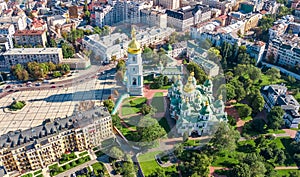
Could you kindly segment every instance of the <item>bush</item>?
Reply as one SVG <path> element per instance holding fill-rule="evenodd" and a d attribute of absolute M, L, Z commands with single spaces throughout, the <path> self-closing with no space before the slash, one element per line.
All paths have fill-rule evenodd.
<path fill-rule="evenodd" d="M 70 164 L 66 164 L 65 167 L 66 170 L 69 170 L 71 168 Z"/>
<path fill-rule="evenodd" d="M 10 106 L 9 108 L 13 110 L 20 110 L 21 109 L 26 105 L 24 101 L 14 101 Z"/>
<path fill-rule="evenodd" d="M 78 164 L 74 161 L 72 161 L 71 164 L 72 167 L 74 167 Z"/>
<path fill-rule="evenodd" d="M 141 113 L 144 115 L 146 115 L 150 113 L 152 109 L 152 107 L 151 106 L 147 104 L 143 104 L 142 108 L 141 109 Z"/>
<path fill-rule="evenodd" d="M 53 77 L 57 78 L 62 76 L 61 72 L 59 71 L 54 71 L 53 73 Z"/>

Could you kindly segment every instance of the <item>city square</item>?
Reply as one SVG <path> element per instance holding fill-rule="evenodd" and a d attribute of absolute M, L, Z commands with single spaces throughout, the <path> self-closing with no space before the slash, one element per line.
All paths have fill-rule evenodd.
<path fill-rule="evenodd" d="M 101 76 L 97 79 L 89 80 L 79 84 L 75 84 L 69 87 L 64 87 L 50 88 L 46 90 L 24 91 L 16 92 L 9 95 L 0 99 L 1 110 L 0 111 L 0 134 L 4 134 L 10 131 L 14 131 L 20 129 L 24 130 L 33 127 L 40 125 L 44 120 L 49 118 L 54 119 L 60 117 L 62 118 L 73 114 L 75 107 L 75 105 L 82 101 L 88 100 L 93 101 L 99 101 L 102 99 L 107 99 L 111 92 L 110 90 L 115 87 L 114 84 L 115 82 L 113 76 L 107 75 Z M 26 102 L 26 106 L 21 110 L 15 112 L 9 111 L 6 107 L 10 105 L 13 101 L 13 99 L 17 100 L 21 100 Z"/>

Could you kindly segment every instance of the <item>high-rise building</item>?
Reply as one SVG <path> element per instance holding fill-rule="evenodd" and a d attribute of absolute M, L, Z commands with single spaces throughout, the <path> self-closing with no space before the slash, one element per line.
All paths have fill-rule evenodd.
<path fill-rule="evenodd" d="M 0 138 L 0 158 L 7 172 L 19 171 L 18 172 L 41 169 L 57 161 L 64 153 L 72 151 L 83 151 L 97 146 L 101 146 L 101 142 L 106 139 L 113 137 L 112 122 L 111 117 L 106 108 L 98 107 L 86 112 L 66 118 L 58 118 L 51 122 L 44 123 L 41 125 L 25 130 L 20 130 L 1 135 Z"/>
<path fill-rule="evenodd" d="M 127 80 L 127 92 L 131 95 L 143 95 L 143 69 L 141 53 L 142 51 L 141 44 L 136 40 L 135 31 L 133 27 L 132 34 L 132 39 L 130 43 L 128 45 L 128 53 L 127 68 L 126 72 Z"/>

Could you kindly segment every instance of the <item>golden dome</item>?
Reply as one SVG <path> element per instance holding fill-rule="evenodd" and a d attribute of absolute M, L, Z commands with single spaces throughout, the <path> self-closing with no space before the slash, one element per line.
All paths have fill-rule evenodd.
<path fill-rule="evenodd" d="M 133 54 L 140 54 L 141 52 L 141 45 L 136 39 L 135 29 L 133 28 L 132 27 L 131 35 L 132 39 L 128 45 L 128 53 Z"/>
<path fill-rule="evenodd" d="M 194 91 L 195 89 L 195 87 L 193 83 L 193 79 L 192 72 L 191 74 L 188 78 L 188 82 L 187 83 L 184 87 L 184 91 L 188 93 L 190 93 Z"/>

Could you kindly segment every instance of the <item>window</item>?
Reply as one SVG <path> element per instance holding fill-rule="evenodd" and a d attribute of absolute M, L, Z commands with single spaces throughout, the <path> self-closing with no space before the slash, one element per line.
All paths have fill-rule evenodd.
<path fill-rule="evenodd" d="M 136 57 L 134 55 L 132 58 L 133 62 L 137 61 L 136 60 Z"/>
<path fill-rule="evenodd" d="M 137 85 L 136 80 L 136 78 L 133 78 L 132 86 L 133 85 Z"/>

